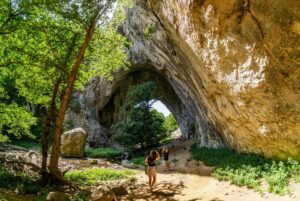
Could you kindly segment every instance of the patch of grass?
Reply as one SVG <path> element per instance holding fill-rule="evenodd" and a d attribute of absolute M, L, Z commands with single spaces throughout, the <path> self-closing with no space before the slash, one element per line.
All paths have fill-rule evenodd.
<path fill-rule="evenodd" d="M 213 172 L 213 176 L 221 180 L 229 181 L 238 186 L 246 186 L 252 188 L 257 191 L 261 191 L 261 182 L 263 178 L 268 183 L 268 191 L 276 194 L 283 195 L 289 192 L 288 187 L 288 179 L 293 178 L 297 183 L 300 173 L 300 162 L 290 159 L 287 161 L 282 161 L 270 159 L 264 157 L 259 155 L 243 153 L 238 153 L 232 150 L 226 149 L 224 148 L 220 149 L 198 148 L 194 144 L 190 150 L 192 159 L 199 161 L 203 161 L 206 165 L 215 167 L 215 171 Z"/>
<path fill-rule="evenodd" d="M 115 158 L 121 156 L 122 152 L 119 150 L 115 148 L 109 147 L 105 148 L 90 148 L 86 150 L 86 155 L 91 158 L 106 158 L 110 159 Z"/>
<path fill-rule="evenodd" d="M 14 145 L 25 148 L 25 149 L 29 149 L 37 151 L 40 151 L 41 149 L 41 144 L 39 142 L 33 141 L 17 140 L 15 140 L 10 143 L 13 145 Z"/>
<path fill-rule="evenodd" d="M 125 170 L 121 171 L 111 169 L 93 168 L 88 168 L 84 170 L 67 172 L 65 176 L 66 178 L 75 182 L 81 185 L 93 185 L 98 184 L 104 181 L 114 180 L 130 178 L 129 177 L 134 174 L 134 172 L 129 170 Z"/>

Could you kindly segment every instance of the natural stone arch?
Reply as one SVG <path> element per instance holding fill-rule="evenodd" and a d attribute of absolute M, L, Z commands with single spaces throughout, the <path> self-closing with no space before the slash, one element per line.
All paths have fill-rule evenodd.
<path fill-rule="evenodd" d="M 159 94 L 158 100 L 165 104 L 166 106 L 174 116 L 180 127 L 182 134 L 186 137 L 190 137 L 194 136 L 195 132 L 194 123 L 195 125 L 195 116 L 192 115 L 190 108 L 182 102 L 166 79 L 160 74 L 148 68 L 149 69 L 141 69 L 133 70 L 126 74 L 116 85 L 115 90 L 111 97 L 109 102 L 104 107 L 99 110 L 99 120 L 102 125 L 109 127 L 113 124 L 123 119 L 126 115 L 122 110 L 123 103 L 126 99 L 127 92 L 129 87 L 149 81 L 154 81 L 157 87 L 156 90 L 157 94 Z"/>
<path fill-rule="evenodd" d="M 226 145 L 226 141 L 224 141 L 214 127 L 208 120 L 205 115 L 206 111 L 204 107 L 199 113 L 199 105 L 190 96 L 192 91 L 186 91 L 182 84 L 172 77 L 168 77 L 164 71 L 157 70 L 150 64 L 145 64 L 146 67 L 139 66 L 128 71 L 121 70 L 114 75 L 114 80 L 109 82 L 106 78 L 96 77 L 90 80 L 83 94 L 79 93 L 74 95 L 80 100 L 81 108 L 79 115 L 70 110 L 69 111 L 65 121 L 72 119 L 77 123 L 74 124 L 81 126 L 87 130 L 88 136 L 88 143 L 101 145 L 106 144 L 111 135 L 110 130 L 111 125 L 125 119 L 126 115 L 121 109 L 126 97 L 127 92 L 130 86 L 142 83 L 148 81 L 154 81 L 157 86 L 157 91 L 160 95 L 159 100 L 166 105 L 175 118 L 179 125 L 182 133 L 186 137 L 193 137 L 195 141 L 202 146 L 209 147 L 222 147 Z"/>
<path fill-rule="evenodd" d="M 286 158 L 290 157 L 299 158 L 300 154 L 300 120 L 299 53 L 300 38 L 299 23 L 299 4 L 293 0 L 282 1 L 280 6 L 272 1 L 250 1 L 230 0 L 226 1 L 210 0 L 201 1 L 191 0 L 174 1 L 138 0 L 136 6 L 127 12 L 127 16 L 120 30 L 132 43 L 129 54 L 132 71 L 137 70 L 150 69 L 163 76 L 189 111 L 194 121 L 197 138 L 195 142 L 200 146 L 216 147 L 225 145 L 238 151 L 259 153 L 269 157 Z M 116 89 L 118 82 L 131 72 L 118 71 L 114 77 L 114 81 L 110 82 L 102 78 L 93 78 L 81 98 L 85 116 L 95 123 L 95 128 L 101 127 L 99 113 L 109 102 Z M 106 136 L 105 132 L 97 132 L 101 129 L 91 129 L 90 141 Z M 155 31 L 145 38 L 144 30 L 150 27 Z"/>

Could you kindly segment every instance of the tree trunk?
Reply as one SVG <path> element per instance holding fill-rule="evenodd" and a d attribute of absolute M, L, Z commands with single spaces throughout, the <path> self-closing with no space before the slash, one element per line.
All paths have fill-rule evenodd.
<path fill-rule="evenodd" d="M 60 82 L 61 84 L 61 79 L 59 78 L 56 82 L 53 89 L 51 101 L 50 106 L 48 110 L 47 115 L 44 126 L 44 130 L 42 142 L 42 169 L 45 171 L 42 171 L 42 183 L 45 184 L 46 184 L 47 180 L 47 164 L 48 152 L 49 138 L 51 130 L 51 126 L 52 120 L 51 120 L 55 112 L 56 107 L 55 106 L 56 98 L 58 93 Z"/>
<path fill-rule="evenodd" d="M 50 173 L 59 177 L 61 176 L 59 171 L 58 164 L 60 149 L 61 139 L 61 135 L 65 113 L 67 109 L 68 102 L 72 93 L 75 81 L 85 52 L 88 45 L 89 44 L 94 32 L 97 20 L 97 17 L 96 17 L 88 28 L 86 32 L 86 34 L 84 42 L 81 47 L 77 55 L 76 60 L 72 67 L 72 69 L 69 75 L 68 76 L 67 82 L 67 86 L 63 95 L 63 99 L 62 99 L 58 113 L 56 118 L 54 135 L 53 136 L 52 147 L 50 161 Z M 99 12 L 95 15 L 98 16 Z"/>

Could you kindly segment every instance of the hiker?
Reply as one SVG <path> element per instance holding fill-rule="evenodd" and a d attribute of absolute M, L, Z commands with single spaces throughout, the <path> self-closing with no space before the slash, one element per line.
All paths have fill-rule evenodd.
<path fill-rule="evenodd" d="M 150 154 L 146 157 L 145 161 L 145 165 L 147 165 L 148 166 L 147 173 L 149 180 L 149 185 L 151 190 L 152 190 L 156 180 L 156 173 L 155 162 L 156 160 L 160 160 L 160 156 L 158 152 L 153 150 L 151 150 Z"/>
<path fill-rule="evenodd" d="M 165 147 L 162 149 L 162 153 L 164 162 L 164 172 L 169 171 L 170 171 L 169 158 L 169 151 L 167 147 Z"/>

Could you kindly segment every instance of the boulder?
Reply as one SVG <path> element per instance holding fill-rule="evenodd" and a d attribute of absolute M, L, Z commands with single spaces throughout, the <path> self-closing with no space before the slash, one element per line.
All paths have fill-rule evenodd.
<path fill-rule="evenodd" d="M 70 199 L 65 193 L 59 192 L 51 192 L 47 195 L 46 200 L 47 201 L 70 201 Z"/>
<path fill-rule="evenodd" d="M 105 186 L 101 186 L 99 187 L 94 191 L 92 193 L 91 197 L 89 201 L 117 201 L 116 195 L 115 194 L 109 187 Z"/>
<path fill-rule="evenodd" d="M 179 138 L 182 134 L 180 128 L 176 129 L 175 131 L 171 132 L 170 137 L 173 138 Z"/>
<path fill-rule="evenodd" d="M 73 129 L 64 133 L 61 137 L 61 155 L 64 157 L 73 157 L 78 158 L 83 157 L 85 156 L 84 151 L 87 135 L 85 131 L 81 128 L 77 128 Z"/>
<path fill-rule="evenodd" d="M 121 163 L 121 165 L 127 168 L 132 168 L 134 164 L 132 163 L 128 160 L 122 160 Z"/>

